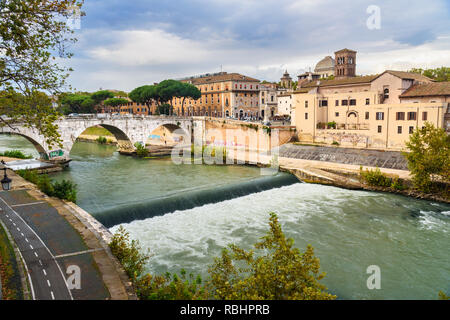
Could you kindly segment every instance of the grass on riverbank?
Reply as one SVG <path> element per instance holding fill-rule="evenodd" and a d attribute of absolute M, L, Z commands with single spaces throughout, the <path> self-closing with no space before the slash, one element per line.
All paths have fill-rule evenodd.
<path fill-rule="evenodd" d="M 21 279 L 17 264 L 16 257 L 14 252 L 13 245 L 9 241 L 6 232 L 0 224 L 0 276 L 2 284 L 2 300 L 23 300 L 23 294 L 21 284 Z"/>
<path fill-rule="evenodd" d="M 25 159 L 33 159 L 33 156 L 28 154 L 26 154 L 19 150 L 9 150 L 2 153 L 0 151 L 0 156 L 2 156 L 10 158 Z"/>
<path fill-rule="evenodd" d="M 81 134 L 86 135 L 90 135 L 106 137 L 114 137 L 114 136 L 111 132 L 104 128 L 99 126 L 95 126 L 87 129 Z"/>
<path fill-rule="evenodd" d="M 26 170 L 19 170 L 15 172 L 26 180 L 36 185 L 39 189 L 41 191 L 49 196 L 53 196 L 61 199 L 70 201 L 76 204 L 77 196 L 77 185 L 72 182 L 68 180 L 64 180 L 60 182 L 52 182 L 50 178 L 45 174 L 39 175 L 36 171 Z"/>

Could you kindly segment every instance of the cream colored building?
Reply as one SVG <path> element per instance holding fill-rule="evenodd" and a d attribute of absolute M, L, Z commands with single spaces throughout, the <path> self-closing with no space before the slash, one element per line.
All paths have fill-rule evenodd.
<path fill-rule="evenodd" d="M 236 73 L 221 72 L 216 74 L 207 74 L 202 76 L 183 79 L 180 81 L 194 84 L 201 92 L 201 98 L 197 100 L 190 99 L 176 98 L 172 101 L 176 115 L 218 117 L 223 118 L 227 117 L 236 119 L 255 118 L 259 118 L 259 103 L 260 81 L 256 79 Z"/>
<path fill-rule="evenodd" d="M 411 132 L 418 127 L 422 127 L 427 120 L 437 127 L 448 127 L 449 113 L 450 89 L 448 82 L 440 83 L 434 83 L 428 78 L 421 75 L 405 72 L 388 70 L 379 75 L 356 77 L 352 77 L 336 80 L 311 81 L 305 84 L 294 93 L 292 110 L 300 141 L 331 144 L 338 144 L 342 146 L 398 150 L 402 149 Z"/>
<path fill-rule="evenodd" d="M 284 116 L 291 116 L 292 112 L 291 113 L 292 102 L 292 98 L 293 94 L 290 92 L 286 92 L 278 95 L 278 104 L 277 108 L 278 110 L 277 115 Z"/>

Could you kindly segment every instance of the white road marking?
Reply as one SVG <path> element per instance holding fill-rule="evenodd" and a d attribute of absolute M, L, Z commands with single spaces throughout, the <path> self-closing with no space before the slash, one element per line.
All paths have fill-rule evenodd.
<path fill-rule="evenodd" d="M 24 237 L 24 235 L 25 234 L 21 233 L 21 236 Z"/>
<path fill-rule="evenodd" d="M 17 227 L 16 229 L 20 232 L 21 230 Z"/>
<path fill-rule="evenodd" d="M 44 270 L 43 268 L 43 272 L 46 277 L 47 275 L 45 268 Z"/>
<path fill-rule="evenodd" d="M 88 253 L 96 252 L 97 251 L 101 251 L 105 249 L 101 248 L 98 248 L 96 249 L 92 249 L 84 251 L 72 253 L 55 256 L 55 258 L 71 257 L 72 256 L 80 255 Z"/>
<path fill-rule="evenodd" d="M 17 207 L 28 206 L 32 205 L 46 203 L 42 201 L 38 202 L 29 203 L 21 204 L 11 205 L 11 207 Z"/>
<path fill-rule="evenodd" d="M 53 300 L 55 300 L 55 298 L 52 290 L 51 292 L 50 292 Z"/>
<path fill-rule="evenodd" d="M 14 224 L 13 222 L 13 226 L 16 226 L 15 222 Z"/>
<path fill-rule="evenodd" d="M 43 264 L 41 260 L 39 260 L 40 265 L 42 266 Z"/>
<path fill-rule="evenodd" d="M 2 201 L 19 219 L 20 220 L 25 224 L 42 244 L 45 247 L 49 254 L 53 259 L 56 265 L 59 270 L 63 280 L 66 287 L 71 300 L 74 300 L 71 292 L 66 281 L 65 280 L 65 276 L 59 264 L 50 250 L 35 231 L 31 228 L 19 214 L 1 197 L 0 196 L 0 201 Z M 34 291 L 32 288 L 32 293 L 34 300 L 35 298 Z M 32 287 L 31 278 L 29 276 L 31 285 Z M 35 252 L 36 257 L 38 257 L 37 253 Z M 53 291 L 52 293 L 51 291 L 52 295 L 53 297 Z M 42 262 L 40 262 L 41 264 L 42 266 Z"/>
<path fill-rule="evenodd" d="M 25 238 L 25 241 L 28 243 L 29 242 L 27 238 Z"/>
<path fill-rule="evenodd" d="M 37 258 L 38 256 L 38 255 L 35 251 L 34 253 Z"/>
<path fill-rule="evenodd" d="M 31 244 L 29 245 L 31 249 L 34 249 L 32 245 Z"/>
<path fill-rule="evenodd" d="M 50 288 L 51 286 L 51 284 L 49 280 L 47 280 L 47 283 Z"/>

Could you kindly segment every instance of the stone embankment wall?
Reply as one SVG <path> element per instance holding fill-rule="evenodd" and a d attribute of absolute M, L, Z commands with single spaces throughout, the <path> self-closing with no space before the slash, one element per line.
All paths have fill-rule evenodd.
<path fill-rule="evenodd" d="M 402 170 L 408 170 L 407 162 L 404 156 L 399 151 L 385 151 L 347 148 L 319 146 L 309 146 L 290 144 L 280 146 L 280 157 L 308 160 L 329 162 L 362 166 L 367 167 L 375 167 Z"/>
<path fill-rule="evenodd" d="M 212 118 L 206 120 L 204 126 L 204 141 L 207 145 L 224 146 L 228 148 L 234 148 L 252 151 L 259 151 L 263 152 L 271 150 L 273 148 L 287 143 L 296 137 L 296 131 L 295 127 L 287 126 L 267 127 L 263 125 L 254 123 L 250 123 L 242 121 L 217 119 Z"/>

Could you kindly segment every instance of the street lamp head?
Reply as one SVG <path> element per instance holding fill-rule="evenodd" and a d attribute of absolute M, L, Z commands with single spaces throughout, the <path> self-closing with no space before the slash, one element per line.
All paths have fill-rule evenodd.
<path fill-rule="evenodd" d="M 3 190 L 8 191 L 11 189 L 11 184 L 12 180 L 7 176 L 6 172 L 6 168 L 3 168 L 4 172 L 4 176 L 2 180 L 1 181 L 2 186 Z"/>

